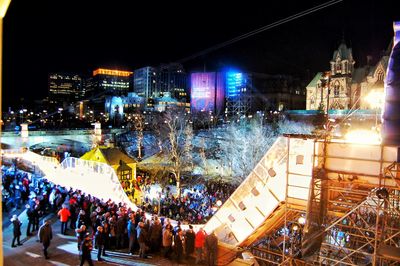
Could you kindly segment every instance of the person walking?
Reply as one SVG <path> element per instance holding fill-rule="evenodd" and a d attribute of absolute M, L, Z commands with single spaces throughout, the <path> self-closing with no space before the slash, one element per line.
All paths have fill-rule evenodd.
<path fill-rule="evenodd" d="M 71 215 L 71 214 L 69 210 L 65 204 L 64 205 L 63 203 L 62 208 L 58 213 L 59 218 L 60 216 L 61 228 L 61 234 L 66 235 L 67 225 L 68 220 Z"/>
<path fill-rule="evenodd" d="M 92 239 L 91 241 L 90 233 L 86 233 L 85 237 L 81 244 L 80 257 L 80 266 L 84 266 L 83 265 L 86 260 L 88 262 L 90 266 L 93 266 L 93 264 L 91 256 L 91 252 L 93 248 Z"/>
<path fill-rule="evenodd" d="M 17 245 L 22 245 L 22 243 L 20 243 L 21 230 L 21 226 L 22 224 L 18 218 L 18 216 L 14 214 L 11 220 L 11 221 L 13 224 L 13 238 L 11 247 L 16 247 L 15 242 L 16 239 L 17 241 Z"/>
<path fill-rule="evenodd" d="M 45 219 L 42 226 L 39 228 L 38 235 L 39 240 L 43 245 L 43 252 L 46 259 L 50 259 L 49 258 L 47 250 L 50 245 L 53 235 L 51 226 L 50 221 L 49 219 Z"/>
<path fill-rule="evenodd" d="M 196 234 L 195 239 L 195 244 L 196 258 L 195 262 L 196 264 L 200 263 L 203 259 L 204 247 L 206 234 L 203 229 L 202 226 Z"/>
<path fill-rule="evenodd" d="M 210 266 L 215 266 L 216 264 L 217 253 L 218 247 L 218 239 L 213 231 L 212 233 L 206 236 L 205 241 L 205 246 L 207 257 L 207 265 Z"/>
<path fill-rule="evenodd" d="M 97 229 L 97 231 L 95 235 L 95 246 L 96 246 L 98 251 L 97 258 L 98 261 L 103 261 L 103 259 L 101 257 L 104 247 L 104 239 L 103 228 L 102 226 L 98 226 Z"/>

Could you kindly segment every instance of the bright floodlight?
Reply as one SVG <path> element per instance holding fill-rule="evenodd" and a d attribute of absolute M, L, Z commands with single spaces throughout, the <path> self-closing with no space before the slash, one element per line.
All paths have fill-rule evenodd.
<path fill-rule="evenodd" d="M 300 217 L 298 220 L 299 224 L 304 225 L 306 221 L 307 220 L 303 217 Z"/>
<path fill-rule="evenodd" d="M 373 109 L 382 109 L 384 101 L 384 93 L 379 91 L 373 90 L 367 95 L 365 99 L 368 103 Z"/>
<path fill-rule="evenodd" d="M 346 142 L 352 143 L 371 144 L 380 144 L 381 142 L 381 136 L 376 131 L 364 130 L 353 130 L 346 134 L 345 137 Z"/>

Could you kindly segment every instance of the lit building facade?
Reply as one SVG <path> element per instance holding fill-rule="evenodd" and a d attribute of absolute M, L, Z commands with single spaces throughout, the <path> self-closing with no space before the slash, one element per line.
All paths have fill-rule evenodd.
<path fill-rule="evenodd" d="M 139 96 L 135 93 L 130 92 L 127 96 L 106 96 L 105 103 L 105 112 L 110 118 L 119 117 L 122 119 L 126 114 L 136 113 L 136 112 L 145 110 L 145 98 Z"/>
<path fill-rule="evenodd" d="M 110 95 L 114 95 L 125 96 L 133 90 L 133 72 L 109 69 L 100 68 L 93 71 L 92 77 L 88 78 L 86 84 L 86 96 L 92 96 L 101 94 Z"/>
<path fill-rule="evenodd" d="M 74 102 L 79 100 L 83 97 L 85 93 L 84 88 L 82 82 L 82 77 L 76 74 L 58 73 L 51 73 L 48 77 L 48 90 L 49 100 L 53 103 L 58 103 L 62 104 L 64 102 Z"/>
<path fill-rule="evenodd" d="M 138 69 L 137 68 L 134 72 L 134 78 L 133 82 L 134 92 L 139 96 L 143 97 L 147 99 L 153 95 L 157 90 L 157 82 L 156 84 L 157 78 L 157 69 L 153 67 L 148 66 Z"/>
<path fill-rule="evenodd" d="M 222 72 L 204 72 L 202 73 L 192 73 L 191 76 L 190 95 L 191 99 L 190 103 L 191 113 L 203 112 L 207 112 L 217 116 L 222 115 L 225 103 L 225 80 Z"/>
<path fill-rule="evenodd" d="M 352 53 L 352 49 L 347 47 L 345 43 L 341 43 L 336 51 L 334 51 L 333 56 L 330 62 L 330 71 L 322 72 L 318 72 L 307 86 L 307 99 L 306 110 L 328 110 L 347 110 L 357 108 L 365 110 L 375 108 L 368 102 L 368 94 L 373 93 L 383 96 L 384 90 L 384 81 L 386 77 L 386 72 L 389 56 L 388 51 L 380 58 L 377 64 L 373 65 L 368 64 L 365 66 L 357 68 L 354 67 L 355 62 Z"/>
<path fill-rule="evenodd" d="M 225 116 L 229 117 L 246 115 L 250 112 L 251 108 L 251 88 L 252 88 L 250 76 L 248 74 L 235 71 L 228 71 L 224 73 L 225 79 L 226 97 L 226 101 Z"/>
<path fill-rule="evenodd" d="M 155 97 L 162 97 L 165 93 L 169 93 L 172 97 L 178 100 L 188 99 L 188 93 L 187 95 L 188 90 L 187 75 L 181 64 L 177 63 L 173 63 L 169 64 L 164 64 L 159 67 L 157 72 L 156 89 L 155 94 L 154 92 Z"/>

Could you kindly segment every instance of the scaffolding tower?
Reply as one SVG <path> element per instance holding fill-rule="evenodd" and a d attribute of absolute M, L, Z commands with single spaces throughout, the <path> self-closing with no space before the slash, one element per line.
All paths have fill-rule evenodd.
<path fill-rule="evenodd" d="M 276 210 L 273 216 L 275 221 L 249 248 L 260 265 L 400 265 L 400 164 L 396 162 L 388 162 L 383 159 L 388 149 L 381 145 L 373 147 L 374 151 L 381 151 L 380 161 L 364 158 L 353 158 L 356 160 L 376 165 L 377 174 L 366 175 L 362 168 L 358 171 L 339 171 L 326 164 L 327 160 L 340 160 L 345 164 L 347 154 L 342 159 L 340 154 L 334 154 L 335 147 L 331 147 L 329 139 L 319 140 L 315 138 L 312 178 L 310 184 L 308 201 L 305 205 L 286 195 L 285 203 Z M 286 190 L 292 189 L 287 181 Z M 288 147 L 288 159 L 291 152 L 291 147 Z M 367 146 L 359 149 L 369 150 Z M 286 175 L 290 174 L 289 167 Z M 336 145 L 348 145 L 344 143 Z"/>

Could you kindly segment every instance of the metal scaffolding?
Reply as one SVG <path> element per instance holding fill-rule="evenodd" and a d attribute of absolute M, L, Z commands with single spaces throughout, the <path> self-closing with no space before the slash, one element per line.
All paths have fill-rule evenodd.
<path fill-rule="evenodd" d="M 400 164 L 395 162 L 383 162 L 384 147 L 381 146 L 380 174 L 376 176 L 361 176 L 357 173 L 336 171 L 325 168 L 326 154 L 326 140 L 322 141 L 315 140 L 315 145 L 322 145 L 322 154 L 316 155 L 314 146 L 313 174 L 310 186 L 308 203 L 304 206 L 292 204 L 292 200 L 287 197 L 282 208 L 281 218 L 276 220 L 272 227 L 268 228 L 263 236 L 253 243 L 250 250 L 261 265 L 400 265 Z M 368 178 L 375 182 L 365 182 Z"/>

